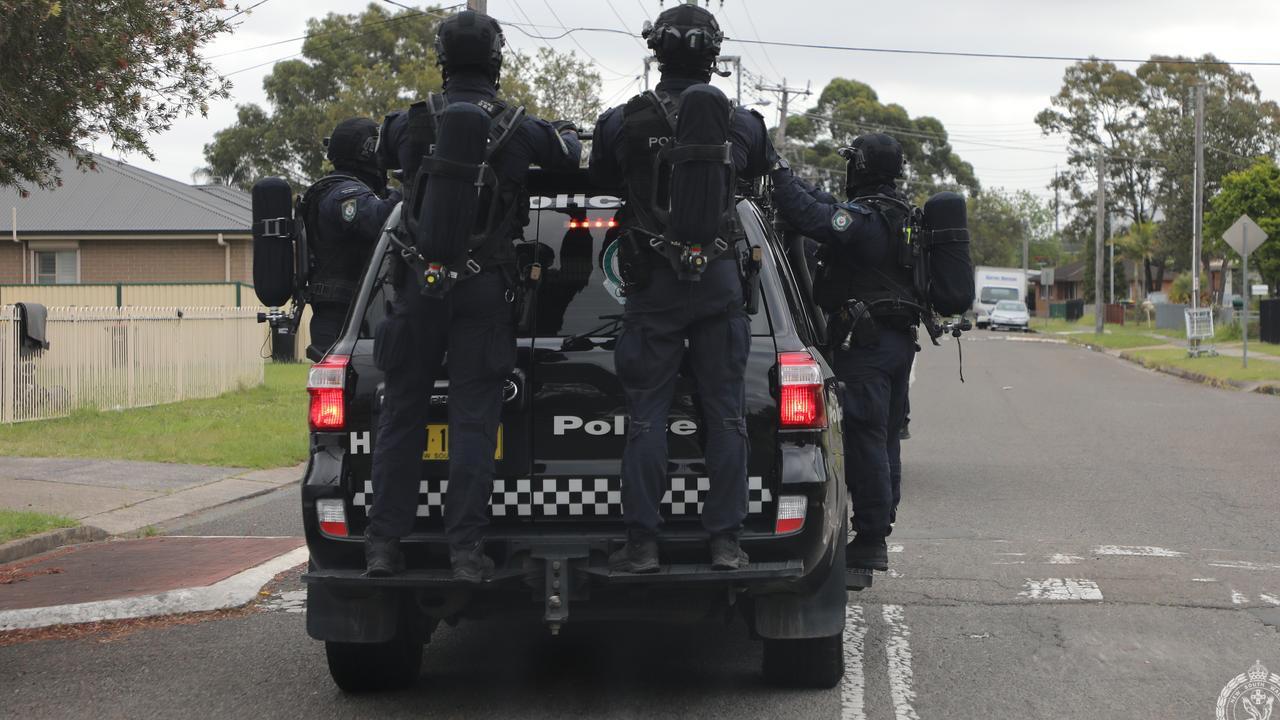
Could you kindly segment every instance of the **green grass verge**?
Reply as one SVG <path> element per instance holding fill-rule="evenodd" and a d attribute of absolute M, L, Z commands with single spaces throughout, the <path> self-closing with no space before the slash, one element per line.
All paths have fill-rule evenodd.
<path fill-rule="evenodd" d="M 1094 316 L 1090 314 L 1073 323 L 1060 319 L 1032 318 L 1031 327 L 1039 333 L 1059 337 L 1076 343 L 1093 345 L 1114 349 L 1127 349 L 1156 346 L 1185 341 L 1185 332 L 1179 331 L 1150 328 L 1144 324 L 1108 325 L 1104 326 L 1104 334 L 1099 336 L 1094 333 Z"/>
<path fill-rule="evenodd" d="M 1137 350 L 1126 354 L 1149 367 L 1171 367 L 1196 373 L 1218 381 L 1255 382 L 1273 383 L 1280 382 L 1280 362 L 1261 360 L 1251 363 L 1247 369 L 1242 367 L 1242 358 L 1226 356 L 1189 358 L 1185 350 L 1175 349 L 1158 349 L 1154 350 Z"/>
<path fill-rule="evenodd" d="M 304 461 L 307 451 L 307 395 L 305 387 L 308 364 L 268 364 L 265 369 L 265 384 L 256 388 L 228 393 L 218 397 L 122 411 L 84 410 L 66 418 L 0 426 L 0 456 L 82 457 L 257 468 L 283 467 Z"/>
<path fill-rule="evenodd" d="M 48 515 L 32 512 L 0 509 L 0 543 L 60 528 L 73 527 L 79 524 L 75 519 L 59 516 Z"/>

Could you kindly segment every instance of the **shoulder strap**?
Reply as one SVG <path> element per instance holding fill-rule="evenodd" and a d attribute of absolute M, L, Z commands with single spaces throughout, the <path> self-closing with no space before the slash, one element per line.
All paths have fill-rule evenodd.
<path fill-rule="evenodd" d="M 489 139 L 489 143 L 485 156 L 486 160 L 500 153 L 512 138 L 524 120 L 526 113 L 524 106 L 509 107 L 505 105 L 499 115 L 495 116 Z"/>

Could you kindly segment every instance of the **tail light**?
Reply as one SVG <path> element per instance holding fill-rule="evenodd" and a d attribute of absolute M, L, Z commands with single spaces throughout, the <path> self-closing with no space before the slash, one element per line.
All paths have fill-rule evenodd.
<path fill-rule="evenodd" d="M 344 501 L 340 499 L 321 499 L 316 501 L 316 511 L 321 531 L 329 535 L 340 537 L 348 537 L 348 528 L 345 513 Z"/>
<path fill-rule="evenodd" d="M 804 526 L 807 503 L 806 497 L 801 495 L 784 495 L 779 498 L 775 527 L 775 534 L 789 534 L 801 530 Z"/>
<path fill-rule="evenodd" d="M 824 384 L 821 366 L 808 352 L 785 352 L 778 355 L 780 393 L 779 424 L 780 429 L 821 429 L 827 427 L 827 421 L 824 397 Z"/>
<path fill-rule="evenodd" d="M 310 397 L 309 420 L 311 429 L 321 431 L 342 430 L 345 425 L 345 380 L 349 357 L 344 355 L 332 355 L 324 358 L 310 369 L 307 386 Z"/>

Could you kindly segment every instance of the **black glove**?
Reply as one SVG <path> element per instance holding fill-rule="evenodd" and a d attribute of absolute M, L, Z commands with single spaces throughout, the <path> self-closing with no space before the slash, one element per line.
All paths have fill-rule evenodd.
<path fill-rule="evenodd" d="M 571 121 L 565 120 L 551 121 L 552 127 L 556 130 L 558 134 L 562 134 L 568 131 L 577 134 L 580 132 L 579 128 Z"/>

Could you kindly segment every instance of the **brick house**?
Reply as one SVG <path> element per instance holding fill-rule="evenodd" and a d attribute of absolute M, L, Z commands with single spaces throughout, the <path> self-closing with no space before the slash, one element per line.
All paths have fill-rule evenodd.
<path fill-rule="evenodd" d="M 252 282 L 251 198 L 247 192 L 223 186 L 192 186 L 96 154 L 97 171 L 80 172 L 70 158 L 61 162 L 62 187 L 49 191 L 33 190 L 28 198 L 21 198 L 16 190 L 0 189 L 0 284 L 42 284 Z"/>

